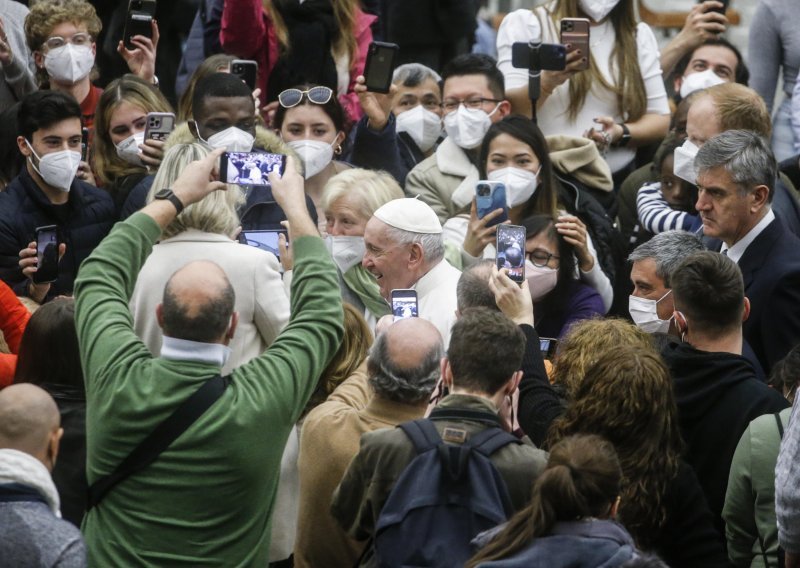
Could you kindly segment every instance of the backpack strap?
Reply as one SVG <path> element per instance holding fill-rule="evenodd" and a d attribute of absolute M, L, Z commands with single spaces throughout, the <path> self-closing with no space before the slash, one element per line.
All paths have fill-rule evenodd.
<path fill-rule="evenodd" d="M 502 448 L 511 443 L 519 444 L 523 443 L 520 439 L 505 431 L 499 428 L 489 428 L 470 437 L 466 443 L 470 445 L 473 449 L 479 452 L 488 458 L 497 451 Z"/>
<path fill-rule="evenodd" d="M 780 415 L 780 412 L 776 412 L 778 413 L 774 413 L 774 415 L 779 433 L 781 439 L 783 439 L 784 433 L 784 429 Z"/>
<path fill-rule="evenodd" d="M 435 448 L 442 443 L 442 439 L 431 420 L 423 418 L 397 425 L 411 440 L 417 453 L 420 454 Z"/>
<path fill-rule="evenodd" d="M 146 468 L 196 421 L 200 416 L 220 398 L 231 381 L 229 376 L 223 377 L 218 374 L 206 382 L 182 403 L 135 448 L 122 461 L 112 473 L 95 481 L 89 488 L 88 493 L 87 512 L 93 507 L 99 504 L 106 494 L 118 484 L 130 476 Z"/>

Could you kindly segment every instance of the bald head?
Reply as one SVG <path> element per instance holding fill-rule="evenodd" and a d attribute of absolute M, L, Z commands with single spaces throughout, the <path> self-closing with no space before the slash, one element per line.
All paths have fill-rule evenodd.
<path fill-rule="evenodd" d="M 174 273 L 165 286 L 162 306 L 159 307 L 159 319 L 165 335 L 176 338 L 208 343 L 218 343 L 223 342 L 231 324 L 235 298 L 234 291 L 224 271 L 215 263 L 208 261 L 195 261 L 189 263 Z"/>
<path fill-rule="evenodd" d="M 33 384 L 24 383 L 8 386 L 0 392 L 0 449 L 12 449 L 27 453 L 37 458 L 51 469 L 54 463 L 60 437 L 60 416 L 58 408 L 52 397 L 43 389 Z"/>
<path fill-rule="evenodd" d="M 427 400 L 439 378 L 439 363 L 444 354 L 441 335 L 435 326 L 426 320 L 419 318 L 407 318 L 399 321 L 390 326 L 386 331 L 378 336 L 370 352 L 368 364 L 370 377 L 370 383 L 378 396 L 399 402 L 414 404 Z"/>

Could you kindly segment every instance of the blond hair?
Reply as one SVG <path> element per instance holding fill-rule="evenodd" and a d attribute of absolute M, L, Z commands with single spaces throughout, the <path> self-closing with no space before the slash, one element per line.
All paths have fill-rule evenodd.
<path fill-rule="evenodd" d="M 404 197 L 404 193 L 395 179 L 385 171 L 381 171 L 353 168 L 340 173 L 332 177 L 324 187 L 321 202 L 322 211 L 328 211 L 337 200 L 344 196 L 354 198 L 358 214 L 367 221 L 371 218 L 375 210 L 392 200 Z"/>
<path fill-rule="evenodd" d="M 357 33 L 356 24 L 357 26 L 358 3 L 354 0 L 332 0 L 333 13 L 339 33 L 332 45 L 332 51 L 337 56 L 347 55 L 350 69 L 356 64 L 358 47 L 356 37 Z M 288 28 L 279 10 L 276 6 L 276 2 L 271 0 L 262 0 L 263 8 L 267 13 L 274 26 L 275 33 L 282 53 L 290 51 Z"/>
<path fill-rule="evenodd" d="M 588 370 L 602 353 L 609 350 L 609 346 L 619 347 L 624 346 L 651 348 L 651 338 L 648 334 L 626 320 L 615 318 L 604 319 L 593 318 L 577 322 L 571 326 L 561 343 L 551 377 L 553 382 L 562 386 L 568 399 L 573 399 Z"/>
<path fill-rule="evenodd" d="M 187 206 L 162 232 L 162 239 L 166 239 L 190 229 L 231 236 L 241 222 L 236 209 L 245 202 L 244 196 L 239 186 L 228 184 L 226 191 L 214 191 L 198 202 Z M 171 187 L 186 166 L 193 161 L 204 158 L 210 152 L 206 146 L 198 143 L 178 144 L 168 149 L 159 168 L 147 197 L 147 203 L 151 202 L 158 191 Z"/>
<path fill-rule="evenodd" d="M 771 135 L 771 117 L 764 101 L 758 93 L 749 87 L 736 83 L 725 83 L 709 88 L 702 93 L 712 98 L 721 131 L 736 130 L 750 130 L 768 139 Z M 695 99 L 692 104 L 696 103 L 698 99 Z"/>
<path fill-rule="evenodd" d="M 160 91 L 147 82 L 132 74 L 127 74 L 122 77 L 114 80 L 107 86 L 100 97 L 95 116 L 93 150 L 93 168 L 103 184 L 110 184 L 120 177 L 136 173 L 146 173 L 146 167 L 131 164 L 119 157 L 110 135 L 110 126 L 113 115 L 123 101 L 140 108 L 144 112 L 172 112 L 172 108 Z"/>

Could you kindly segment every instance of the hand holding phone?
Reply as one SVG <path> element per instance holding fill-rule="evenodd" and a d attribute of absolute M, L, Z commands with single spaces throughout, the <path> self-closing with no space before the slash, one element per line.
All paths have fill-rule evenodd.
<path fill-rule="evenodd" d="M 264 186 L 269 185 L 268 174 L 275 171 L 282 175 L 285 170 L 286 156 L 281 154 L 274 154 L 262 152 L 227 152 L 222 155 L 220 161 L 220 180 L 227 183 L 249 186 Z"/>
<path fill-rule="evenodd" d="M 49 283 L 55 281 L 58 276 L 59 246 L 58 233 L 58 229 L 56 225 L 49 225 L 36 228 L 35 233 L 36 237 L 37 267 L 31 278 L 34 284 Z"/>
<path fill-rule="evenodd" d="M 392 43 L 378 42 L 372 42 L 369 46 L 363 75 L 365 79 L 365 83 L 368 91 L 383 93 L 388 93 L 391 87 L 393 75 L 396 63 L 396 57 L 399 50 L 399 46 Z"/>
<path fill-rule="evenodd" d="M 123 36 L 124 47 L 131 51 L 138 49 L 132 40 L 133 36 L 139 35 L 153 39 L 152 26 L 153 17 L 149 14 L 133 10 L 128 12 Z"/>
<path fill-rule="evenodd" d="M 150 140 L 165 141 L 173 130 L 175 125 L 175 115 L 170 112 L 151 112 L 146 115 L 145 140 Z"/>
<path fill-rule="evenodd" d="M 508 220 L 508 208 L 504 183 L 497 181 L 481 180 L 477 182 L 475 191 L 476 197 L 477 214 L 479 219 L 483 219 L 488 214 L 498 209 L 503 209 L 502 213 L 487 223 L 488 228 Z"/>
<path fill-rule="evenodd" d="M 256 89 L 258 66 L 257 62 L 252 60 L 246 60 L 236 59 L 231 62 L 230 67 L 230 73 L 239 77 L 247 84 L 248 88 L 252 91 Z"/>
<path fill-rule="evenodd" d="M 396 289 L 391 291 L 392 312 L 394 316 L 395 321 L 411 317 L 418 317 L 418 303 L 416 290 L 410 289 Z"/>
<path fill-rule="evenodd" d="M 242 230 L 239 235 L 239 242 L 274 254 L 280 262 L 281 257 L 279 243 L 280 241 L 280 235 L 284 235 L 284 240 L 286 236 L 286 230 Z M 288 240 L 285 240 L 286 246 L 288 246 Z"/>

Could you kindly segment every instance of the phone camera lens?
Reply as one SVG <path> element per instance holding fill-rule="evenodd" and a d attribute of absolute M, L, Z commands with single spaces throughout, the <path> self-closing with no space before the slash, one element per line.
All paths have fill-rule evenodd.
<path fill-rule="evenodd" d="M 486 197 L 490 195 L 490 190 L 489 186 L 485 184 L 482 184 L 478 186 L 478 195 L 482 197 Z"/>

